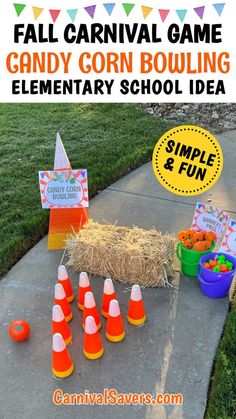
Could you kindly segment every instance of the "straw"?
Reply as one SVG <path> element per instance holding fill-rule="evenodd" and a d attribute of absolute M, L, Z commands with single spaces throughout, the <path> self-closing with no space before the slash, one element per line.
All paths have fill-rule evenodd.
<path fill-rule="evenodd" d="M 119 227 L 115 225 L 103 225 L 90 220 L 80 231 L 67 239 L 67 249 L 69 257 L 69 265 L 73 266 L 76 270 L 89 272 L 100 277 L 110 277 L 129 284 L 138 284 L 143 287 L 168 286 L 174 277 L 176 269 L 175 262 L 175 247 L 176 241 L 173 235 L 161 234 L 154 229 L 147 231 L 137 227 L 130 228 L 126 227 Z"/>

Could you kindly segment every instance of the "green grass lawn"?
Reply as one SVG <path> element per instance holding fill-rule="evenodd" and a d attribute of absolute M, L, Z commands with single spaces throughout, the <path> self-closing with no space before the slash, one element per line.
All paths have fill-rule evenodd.
<path fill-rule="evenodd" d="M 154 144 L 167 127 L 164 123 L 145 114 L 142 108 L 134 105 L 104 104 L 84 104 L 80 105 L 68 104 L 0 104 L 0 174 L 1 178 L 0 223 L 0 276 L 6 272 L 20 257 L 42 237 L 47 233 L 49 211 L 41 209 L 38 182 L 38 170 L 53 170 L 56 132 L 60 133 L 73 168 L 83 167 L 88 169 L 90 197 L 126 173 L 143 163 L 151 159 Z"/>

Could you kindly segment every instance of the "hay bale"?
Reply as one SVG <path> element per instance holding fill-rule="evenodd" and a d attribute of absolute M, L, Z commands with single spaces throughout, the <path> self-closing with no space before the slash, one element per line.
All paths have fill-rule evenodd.
<path fill-rule="evenodd" d="M 76 270 L 83 271 L 102 277 L 110 277 L 129 284 L 137 283 L 143 286 L 166 286 L 174 276 L 175 268 L 174 264 L 175 256 L 175 241 L 174 237 L 166 234 L 162 234 L 153 229 L 148 231 L 135 227 L 131 228 L 112 225 L 102 225 L 90 220 L 88 224 L 77 234 L 67 239 L 67 248 L 69 256 L 69 265 L 73 266 Z"/>

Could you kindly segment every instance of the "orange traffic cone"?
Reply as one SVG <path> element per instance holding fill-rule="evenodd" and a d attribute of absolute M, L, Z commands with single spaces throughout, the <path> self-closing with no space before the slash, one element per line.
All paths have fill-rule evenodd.
<path fill-rule="evenodd" d="M 70 279 L 67 272 L 66 268 L 64 265 L 60 265 L 58 268 L 58 283 L 62 284 L 66 295 L 67 300 L 69 303 L 73 301 L 75 297 L 74 296 L 73 290 L 71 284 Z"/>
<path fill-rule="evenodd" d="M 68 322 L 72 319 L 73 315 L 69 304 L 66 298 L 66 295 L 63 287 L 61 284 L 57 283 L 55 286 L 55 294 L 54 305 L 60 305 L 65 317 L 65 320 Z"/>
<path fill-rule="evenodd" d="M 65 317 L 61 308 L 58 304 L 53 306 L 52 315 L 52 334 L 60 333 L 61 334 L 66 345 L 70 344 L 72 341 L 72 336 L 68 325 L 65 319 Z"/>
<path fill-rule="evenodd" d="M 73 371 L 74 367 L 68 351 L 62 336 L 60 333 L 57 333 L 53 335 L 53 340 L 52 361 L 52 371 L 54 376 L 61 378 L 65 378 L 69 376 Z"/>
<path fill-rule="evenodd" d="M 95 319 L 91 316 L 87 316 L 85 322 L 84 344 L 84 348 L 83 352 L 85 357 L 89 359 L 96 359 L 100 358 L 103 354 L 104 350 L 101 339 L 96 326 Z"/>
<path fill-rule="evenodd" d="M 101 327 L 101 322 L 97 307 L 95 302 L 94 297 L 92 292 L 87 292 L 85 295 L 84 305 L 83 318 L 83 327 L 85 327 L 85 319 L 89 316 L 95 317 L 94 318 L 95 322 L 97 326 L 97 330 L 99 330 Z"/>
<path fill-rule="evenodd" d="M 111 300 L 116 300 L 117 298 L 115 293 L 112 279 L 108 278 L 104 281 L 103 297 L 102 298 L 102 315 L 107 318 L 108 316 L 109 309 L 109 305 Z"/>
<path fill-rule="evenodd" d="M 86 272 L 81 272 L 80 275 L 79 279 L 78 294 L 78 308 L 83 311 L 84 309 L 84 299 L 86 292 L 90 291 L 91 293 L 92 291 L 92 290 L 88 276 Z"/>
<path fill-rule="evenodd" d="M 142 298 L 141 290 L 139 285 L 133 285 L 132 287 L 131 294 L 128 311 L 127 316 L 127 321 L 133 325 L 140 325 L 144 323 L 146 319 L 146 315 L 144 305 Z"/>
<path fill-rule="evenodd" d="M 108 317 L 106 331 L 106 338 L 110 341 L 114 342 L 118 342 L 124 339 L 125 335 L 125 332 L 118 301 L 116 300 L 111 300 L 109 308 L 109 312 Z"/>

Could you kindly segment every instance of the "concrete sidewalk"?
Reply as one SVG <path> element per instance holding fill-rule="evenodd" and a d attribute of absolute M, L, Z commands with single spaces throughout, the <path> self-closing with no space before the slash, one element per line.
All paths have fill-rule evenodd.
<path fill-rule="evenodd" d="M 30 419 L 36 415 L 39 419 L 56 418 L 90 418 L 95 419 L 138 418 L 174 418 L 199 419 L 203 417 L 207 399 L 207 394 L 212 365 L 227 313 L 228 309 L 228 299 L 216 300 L 209 300 L 200 293 L 197 280 L 181 276 L 176 285 L 176 289 L 145 289 L 143 293 L 148 319 L 144 327 L 135 328 L 125 322 L 127 337 L 122 343 L 114 344 L 107 342 L 104 336 L 105 321 L 101 333 L 105 348 L 105 355 L 99 361 L 87 361 L 82 354 L 83 333 L 81 327 L 81 315 L 74 302 L 72 306 L 74 318 L 70 324 L 74 340 L 69 349 L 75 365 L 75 373 L 66 380 L 58 380 L 51 376 L 51 310 L 53 302 L 53 292 L 57 271 L 63 252 L 47 252 L 47 238 L 40 242 L 20 261 L 13 267 L 0 284 L 0 340 L 1 344 L 0 359 L 0 419 Z M 186 198 L 175 196 L 164 190 L 155 180 L 150 163 L 141 167 L 105 190 L 91 201 L 91 216 L 98 221 L 116 222 L 120 225 L 137 225 L 144 228 L 155 226 L 157 230 L 175 232 L 188 226 L 191 222 L 196 201 L 212 199 L 212 203 L 226 209 L 235 215 L 236 205 L 236 187 L 234 183 L 234 158 L 236 150 L 235 133 L 225 133 L 224 138 L 218 137 L 224 149 L 225 159 L 224 171 L 217 185 L 208 193 L 196 198 Z M 153 393 L 182 393 L 184 398 L 183 406 L 162 407 L 157 406 L 54 406 L 52 400 L 53 391 L 58 388 L 70 393 L 81 393 L 87 389 L 91 392 L 103 392 L 104 388 L 115 388 L 118 392 Z M 30 322 L 32 333 L 30 340 L 19 344 L 9 341 L 7 334 L 8 325 L 16 318 L 24 318 Z M 129 295 L 124 284 L 115 283 L 116 289 L 124 318 L 127 308 Z M 99 308 L 100 307 L 103 281 L 92 277 L 92 285 Z M 78 273 L 71 272 L 72 285 L 77 291 Z"/>

